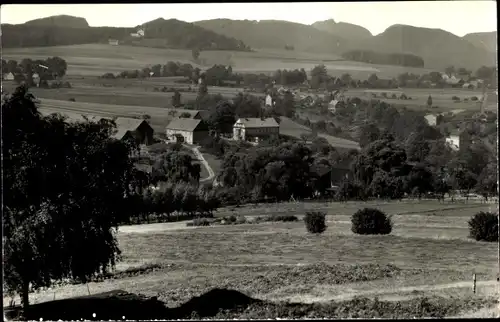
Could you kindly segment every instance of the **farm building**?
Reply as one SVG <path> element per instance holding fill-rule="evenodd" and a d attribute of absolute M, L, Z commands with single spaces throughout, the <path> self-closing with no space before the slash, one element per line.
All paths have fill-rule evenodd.
<path fill-rule="evenodd" d="M 268 107 L 273 106 L 273 100 L 271 96 L 271 95 L 268 94 L 265 99 L 265 106 Z"/>
<path fill-rule="evenodd" d="M 209 132 L 207 123 L 201 119 L 185 118 L 174 118 L 168 125 L 166 128 L 166 135 L 168 139 L 178 142 L 185 142 L 189 144 L 194 144 L 198 143 L 207 137 Z"/>
<path fill-rule="evenodd" d="M 437 124 L 437 116 L 432 114 L 429 114 L 424 117 L 426 120 L 428 125 L 432 126 L 436 126 Z"/>
<path fill-rule="evenodd" d="M 452 149 L 456 151 L 459 150 L 460 144 L 460 136 L 458 135 L 448 135 L 450 136 L 446 137 L 446 142 Z"/>
<path fill-rule="evenodd" d="M 253 138 L 257 138 L 264 137 L 272 135 L 278 135 L 280 126 L 277 121 L 273 118 L 239 118 L 233 127 L 233 138 L 236 140 L 250 140 Z"/>
<path fill-rule="evenodd" d="M 148 145 L 153 143 L 153 137 L 154 131 L 146 120 L 122 117 L 114 118 L 99 116 L 82 114 L 67 112 L 58 112 L 48 111 L 40 107 L 39 111 L 44 116 L 59 114 L 64 117 L 65 117 L 68 122 L 83 122 L 87 121 L 97 122 L 103 119 L 114 120 L 116 127 L 116 132 L 111 136 L 118 140 L 128 139 L 128 138 L 136 140 L 138 144 L 143 144 Z"/>
<path fill-rule="evenodd" d="M 149 145 L 153 143 L 153 137 L 154 131 L 153 129 L 146 120 L 120 117 L 115 119 L 115 121 L 117 128 L 117 132 L 112 136 L 117 139 L 121 140 L 129 138 L 134 139 L 140 144 Z"/>
<path fill-rule="evenodd" d="M 2 75 L 3 80 L 8 81 L 13 81 L 14 79 L 15 78 L 13 73 L 11 72 L 8 73 L 4 75 Z"/>
<path fill-rule="evenodd" d="M 339 163 L 332 166 L 331 171 L 331 186 L 340 186 L 341 183 L 345 180 L 349 179 L 353 177 L 353 173 L 350 167 L 351 161 L 352 160 L 346 160 L 344 161 Z"/>
<path fill-rule="evenodd" d="M 119 45 L 119 41 L 114 39 L 109 39 L 108 41 L 109 45 L 111 45 L 115 46 Z"/>

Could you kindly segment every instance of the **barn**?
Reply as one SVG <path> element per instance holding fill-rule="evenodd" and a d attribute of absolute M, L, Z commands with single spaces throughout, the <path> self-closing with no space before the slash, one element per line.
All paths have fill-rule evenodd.
<path fill-rule="evenodd" d="M 146 120 L 120 117 L 115 119 L 117 130 L 113 137 L 119 140 L 127 139 L 128 138 L 134 139 L 140 144 L 149 145 L 153 143 L 153 137 L 154 131 L 153 129 Z"/>
<path fill-rule="evenodd" d="M 122 117 L 114 118 L 114 120 L 116 127 L 116 132 L 111 136 L 117 140 L 121 140 L 129 138 L 137 140 L 137 144 L 142 144 L 149 145 L 153 143 L 154 130 L 153 129 L 146 120 Z M 49 109 L 42 108 L 38 109 L 43 116 L 58 114 L 65 117 L 68 122 L 83 122 L 87 121 L 97 122 L 103 119 L 113 120 L 113 118 L 93 115 L 80 114 L 75 112 L 55 111 Z"/>
<path fill-rule="evenodd" d="M 209 135 L 208 125 L 202 119 L 182 118 L 173 118 L 166 128 L 166 135 L 168 139 L 178 142 L 184 142 L 190 144 L 195 144 L 200 142 L 204 139 Z"/>
<path fill-rule="evenodd" d="M 278 135 L 280 126 L 274 118 L 239 118 L 233 127 L 233 136 L 234 140 L 250 140 L 254 138 L 260 137 L 264 137 L 272 135 Z"/>

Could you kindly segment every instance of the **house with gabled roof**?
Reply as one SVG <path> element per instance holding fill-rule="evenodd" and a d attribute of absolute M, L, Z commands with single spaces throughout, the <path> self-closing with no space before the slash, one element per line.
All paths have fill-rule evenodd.
<path fill-rule="evenodd" d="M 171 122 L 167 125 L 166 130 L 166 135 L 168 139 L 173 141 L 180 142 L 184 142 L 190 144 L 196 144 L 200 142 L 208 136 L 209 134 L 208 124 L 204 120 L 200 119 L 184 118 L 173 118 Z"/>
<path fill-rule="evenodd" d="M 277 121 L 273 118 L 241 118 L 236 121 L 233 127 L 233 138 L 236 140 L 249 140 L 257 138 L 266 137 L 273 135 L 279 135 L 279 128 L 280 126 Z"/>
<path fill-rule="evenodd" d="M 92 115 L 88 114 L 81 114 L 73 112 L 61 112 L 40 108 L 39 111 L 44 116 L 59 114 L 64 117 L 65 117 L 68 122 L 87 122 L 85 121 L 97 122 L 103 119 L 114 120 L 116 127 L 116 132 L 110 137 L 112 137 L 118 140 L 133 139 L 139 144 L 149 145 L 153 143 L 154 130 L 145 119 L 139 119 L 124 117 L 118 117 L 116 118 Z"/>

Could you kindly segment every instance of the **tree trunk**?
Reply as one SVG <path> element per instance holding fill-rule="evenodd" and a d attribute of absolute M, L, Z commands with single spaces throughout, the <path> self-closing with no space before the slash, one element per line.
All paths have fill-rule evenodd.
<path fill-rule="evenodd" d="M 29 282 L 23 282 L 21 293 L 21 299 L 23 310 L 23 316 L 27 321 L 27 317 L 29 306 Z"/>

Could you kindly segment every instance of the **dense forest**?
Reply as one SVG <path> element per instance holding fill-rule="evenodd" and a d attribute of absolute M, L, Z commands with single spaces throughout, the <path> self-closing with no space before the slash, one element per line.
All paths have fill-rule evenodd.
<path fill-rule="evenodd" d="M 167 20 L 157 19 L 135 28 L 93 27 L 82 27 L 81 24 L 64 26 L 60 24 L 55 24 L 48 18 L 46 25 L 40 20 L 35 24 L 29 22 L 18 25 L 2 24 L 2 44 L 4 48 L 37 47 L 72 45 L 91 43 L 106 43 L 110 39 L 116 39 L 122 41 L 129 41 L 133 39 L 130 34 L 136 32 L 139 27 L 148 29 L 143 39 L 160 39 L 168 48 L 184 49 L 245 51 L 250 50 L 243 42 L 214 32 L 192 24 L 174 19 Z"/>
<path fill-rule="evenodd" d="M 381 53 L 372 51 L 364 50 L 353 50 L 347 52 L 342 55 L 342 57 L 348 60 L 368 63 L 373 64 L 388 65 L 392 65 L 412 67 L 423 68 L 424 66 L 424 61 L 421 57 L 414 55 L 410 54 L 394 53 Z"/>

